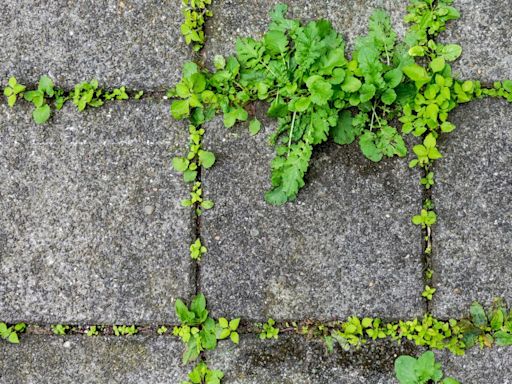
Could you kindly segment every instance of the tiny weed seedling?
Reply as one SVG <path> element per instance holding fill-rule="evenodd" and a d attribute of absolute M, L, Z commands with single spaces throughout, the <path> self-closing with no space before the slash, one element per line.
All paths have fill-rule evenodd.
<path fill-rule="evenodd" d="M 23 96 L 23 92 L 25 91 L 26 87 L 23 85 L 17 83 L 17 79 L 14 77 L 10 77 L 8 81 L 8 85 L 4 90 L 4 95 L 7 97 L 8 101 L 8 105 L 12 108 L 15 104 L 18 98 Z"/>
<path fill-rule="evenodd" d="M 162 326 L 158 328 L 157 332 L 159 335 L 163 335 L 167 333 L 168 329 L 166 326 L 162 325 Z"/>
<path fill-rule="evenodd" d="M 438 290 L 435 288 L 433 288 L 428 285 L 426 285 L 424 290 L 422 293 L 422 298 L 423 296 L 426 300 L 431 301 L 433 297 L 434 293 Z"/>
<path fill-rule="evenodd" d="M 25 323 L 18 323 L 14 325 L 8 326 L 5 322 L 0 322 L 0 338 L 4 339 L 10 343 L 17 344 L 19 343 L 19 334 L 24 332 L 27 327 Z"/>
<path fill-rule="evenodd" d="M 182 325 L 174 327 L 173 336 L 179 336 L 186 346 L 186 349 L 183 355 L 183 362 L 184 364 L 197 359 L 202 351 L 207 350 L 214 350 L 217 346 L 217 341 L 230 337 L 235 344 L 239 341 L 237 330 L 240 319 L 229 320 L 222 318 L 217 322 L 209 316 L 209 312 L 206 308 L 206 300 L 203 294 L 199 294 L 193 298 L 189 308 L 182 300 L 178 299 L 175 306 L 176 313 Z"/>
<path fill-rule="evenodd" d="M 87 330 L 86 335 L 90 337 L 97 336 L 99 335 L 99 331 L 97 326 L 95 325 L 91 325 L 93 326 L 89 326 Z"/>
<path fill-rule="evenodd" d="M 201 240 L 197 239 L 194 243 L 191 244 L 190 249 L 190 257 L 194 260 L 200 261 L 202 256 L 203 255 L 207 252 L 207 248 L 201 244 Z"/>
<path fill-rule="evenodd" d="M 271 318 L 269 318 L 267 322 L 262 324 L 256 324 L 257 326 L 261 328 L 261 332 L 259 334 L 260 339 L 264 340 L 267 339 L 278 339 L 279 332 L 280 332 L 279 328 L 275 327 L 275 322 L 276 321 Z"/>
<path fill-rule="evenodd" d="M 457 380 L 447 377 L 443 377 L 443 373 L 441 368 L 441 364 L 435 362 L 435 357 L 433 352 L 427 351 L 418 358 L 404 355 L 397 358 L 395 362 L 395 370 L 396 376 L 400 384 L 425 384 L 430 383 L 453 384 L 461 384 Z"/>
<path fill-rule="evenodd" d="M 134 325 L 129 326 L 123 325 L 114 325 L 112 329 L 116 337 L 117 336 L 132 336 L 138 333 L 138 328 Z"/>
<path fill-rule="evenodd" d="M 196 365 L 192 371 L 188 375 L 189 381 L 182 382 L 182 384 L 220 384 L 221 380 L 224 376 L 223 372 L 219 370 L 209 370 L 205 362 L 201 362 Z"/>
<path fill-rule="evenodd" d="M 66 335 L 71 328 L 69 325 L 66 325 L 59 324 L 55 325 L 51 325 L 52 332 L 56 335 Z"/>

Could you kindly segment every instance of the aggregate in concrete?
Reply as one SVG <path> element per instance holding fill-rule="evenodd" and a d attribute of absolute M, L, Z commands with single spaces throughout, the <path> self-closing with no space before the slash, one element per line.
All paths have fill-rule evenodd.
<path fill-rule="evenodd" d="M 160 384 L 179 383 L 184 380 L 190 367 L 182 367 L 181 362 L 182 345 L 177 339 L 169 337 L 148 337 L 134 336 L 118 338 L 114 337 L 101 337 L 71 336 L 63 337 L 30 335 L 32 336 L 22 336 L 21 344 L 15 345 L 0 341 L 0 383 L 5 384 L 75 384 L 79 383 L 96 384 L 115 383 L 138 384 Z"/>
<path fill-rule="evenodd" d="M 461 13 L 461 19 L 451 22 L 448 26 L 447 31 L 442 34 L 440 40 L 445 43 L 455 43 L 461 45 L 463 49 L 462 57 L 453 65 L 454 73 L 465 79 L 481 80 L 487 82 L 491 82 L 499 80 L 512 79 L 512 45 L 510 41 L 510 30 L 509 25 L 512 18 L 512 8 L 509 1 L 497 0 L 456 0 L 453 4 Z"/>
<path fill-rule="evenodd" d="M 394 360 L 401 354 L 415 354 L 415 348 L 406 343 L 401 346 L 387 342 L 372 342 L 365 345 L 360 349 L 352 349 L 346 352 L 336 347 L 334 353 L 328 353 L 320 340 L 309 340 L 304 337 L 281 335 L 278 340 L 259 340 L 257 336 L 242 336 L 239 346 L 234 346 L 230 343 L 220 343 L 216 351 L 207 355 L 207 360 L 210 367 L 223 370 L 225 374 L 223 384 L 317 384 L 321 383 L 344 384 L 386 384 L 395 382 L 393 370 Z"/>
<path fill-rule="evenodd" d="M 188 188 L 171 169 L 170 161 L 172 154 L 182 150 L 187 144 L 186 127 L 170 120 L 167 103 L 150 100 L 111 103 L 79 114 L 72 104 L 57 112 L 47 125 L 37 126 L 32 122 L 29 108 L 21 104 L 11 111 L 5 104 L 0 106 L 0 244 L 0 317 L 7 322 L 24 321 L 34 323 L 114 323 L 124 322 L 142 324 L 159 321 L 175 322 L 174 301 L 177 297 L 189 297 L 194 287 L 193 270 L 187 251 L 194 231 L 191 210 L 180 207 L 179 199 L 188 195 Z"/>
<path fill-rule="evenodd" d="M 185 45 L 180 32 L 181 17 L 179 0 L 108 0 L 97 2 L 88 0 L 68 1 L 7 0 L 0 2 L 0 74 L 3 79 L 15 74 L 22 82 L 34 84 L 41 75 L 50 74 L 59 86 L 68 88 L 81 81 L 96 79 L 106 87 L 126 85 L 131 89 L 164 90 L 178 81 L 182 62 L 192 57 L 191 50 Z"/>
<path fill-rule="evenodd" d="M 295 0 L 219 0 L 213 2 L 211 9 L 213 10 L 214 16 L 207 24 L 206 32 L 207 40 L 203 54 L 209 61 L 216 54 L 228 55 L 234 53 L 236 38 L 241 37 L 250 37 L 259 38 L 265 32 L 270 21 L 270 14 L 276 4 L 285 3 L 289 5 L 289 17 L 301 19 L 307 21 L 322 18 L 331 21 L 336 30 L 343 35 L 349 47 L 353 47 L 356 37 L 366 33 L 369 17 L 375 9 L 384 9 L 391 15 L 393 24 L 400 37 L 405 35 L 406 25 L 401 21 L 406 13 L 406 5 L 403 1 L 395 0 L 377 0 L 345 1 L 327 0 L 323 1 Z"/>
<path fill-rule="evenodd" d="M 201 289 L 209 300 L 209 307 L 214 315 L 240 316 L 251 320 L 316 318 L 327 319 L 366 314 L 391 318 L 405 318 L 422 315 L 424 307 L 421 295 L 423 289 L 422 268 L 422 231 L 411 223 L 411 218 L 421 207 L 422 195 L 418 172 L 408 169 L 407 159 L 391 159 L 375 164 L 364 158 L 357 146 L 324 145 L 315 149 L 305 188 L 300 192 L 297 201 L 278 207 L 268 205 L 262 197 L 270 185 L 270 162 L 274 155 L 274 149 L 268 145 L 268 137 L 274 128 L 274 123 L 264 120 L 265 129 L 255 137 L 250 137 L 246 125 L 227 130 L 217 118 L 206 126 L 205 145 L 217 154 L 217 165 L 203 174 L 203 184 L 207 197 L 215 200 L 216 208 L 201 215 L 201 234 L 209 250 L 201 266 Z"/>
<path fill-rule="evenodd" d="M 439 355 L 445 375 L 456 379 L 465 384 L 512 384 L 512 349 L 509 347 L 494 347 L 491 349 L 481 349 L 477 347 L 466 352 L 465 356 L 455 356 L 447 352 Z"/>
<path fill-rule="evenodd" d="M 436 162 L 435 168 L 437 183 L 433 191 L 433 196 L 438 214 L 438 223 L 433 229 L 434 247 L 433 260 L 435 285 L 438 290 L 433 301 L 433 311 L 438 317 L 460 317 L 468 313 L 470 304 L 475 300 L 490 305 L 494 297 L 501 297 L 512 303 L 512 283 L 510 279 L 512 246 L 512 173 L 510 165 L 512 161 L 511 147 L 512 143 L 512 105 L 503 101 L 487 99 L 462 106 L 451 116 L 458 128 L 439 144 L 445 158 Z"/>

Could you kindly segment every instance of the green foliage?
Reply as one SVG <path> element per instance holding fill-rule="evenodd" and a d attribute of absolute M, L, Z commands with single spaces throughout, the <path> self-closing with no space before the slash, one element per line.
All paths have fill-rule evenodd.
<path fill-rule="evenodd" d="M 162 325 L 162 326 L 158 328 L 157 332 L 159 335 L 163 335 L 163 334 L 167 333 L 168 329 L 166 326 Z"/>
<path fill-rule="evenodd" d="M 222 318 L 217 322 L 209 316 L 208 310 L 206 308 L 206 298 L 201 293 L 194 297 L 189 307 L 180 299 L 176 300 L 175 311 L 182 325 L 174 327 L 173 335 L 181 338 L 186 347 L 182 360 L 184 364 L 197 359 L 202 351 L 215 349 L 217 345 L 217 341 L 230 337 L 234 343 L 238 343 L 238 333 L 236 332 L 240 319 L 235 319 L 228 322 L 227 319 Z"/>
<path fill-rule="evenodd" d="M 66 335 L 71 328 L 69 325 L 55 324 L 57 325 L 51 325 L 52 332 L 56 335 Z"/>
<path fill-rule="evenodd" d="M 279 328 L 274 326 L 276 321 L 271 318 L 269 318 L 267 322 L 262 324 L 256 324 L 257 326 L 261 328 L 261 332 L 259 334 L 259 338 L 263 340 L 268 339 L 278 339 L 279 332 Z"/>
<path fill-rule="evenodd" d="M 201 182 L 197 181 L 194 184 L 190 193 L 190 198 L 181 201 L 181 205 L 184 207 L 189 207 L 196 206 L 195 211 L 198 216 L 202 214 L 202 209 L 207 210 L 213 208 L 214 204 L 212 200 L 203 200 L 202 193 Z"/>
<path fill-rule="evenodd" d="M 98 336 L 99 335 L 99 331 L 97 326 L 95 325 L 91 325 L 93 326 L 89 326 L 87 331 L 86 334 L 86 335 L 90 337 L 94 336 Z"/>
<path fill-rule="evenodd" d="M 435 357 L 433 351 L 427 351 L 418 358 L 404 355 L 397 358 L 395 362 L 395 370 L 396 376 L 400 384 L 426 384 L 431 382 L 445 384 L 455 384 L 460 383 L 456 380 L 448 377 L 443 378 L 443 373 L 441 368 L 441 364 L 435 362 Z"/>
<path fill-rule="evenodd" d="M 115 336 L 130 336 L 134 335 L 138 333 L 138 328 L 134 325 L 129 326 L 123 325 L 115 325 L 112 327 L 113 333 L 114 331 Z"/>
<path fill-rule="evenodd" d="M 205 22 L 205 17 L 212 17 L 212 12 L 206 8 L 213 1 L 209 0 L 182 0 L 182 12 L 185 20 L 181 26 L 181 32 L 185 39 L 187 45 L 193 44 L 194 51 L 199 51 L 203 46 L 205 41 L 205 37 L 203 29 Z"/>
<path fill-rule="evenodd" d="M 413 224 L 422 226 L 422 228 L 429 228 L 437 222 L 437 215 L 435 211 L 431 211 L 426 209 L 422 209 L 420 215 L 415 215 L 412 219 Z"/>
<path fill-rule="evenodd" d="M 190 245 L 190 257 L 195 260 L 200 261 L 203 254 L 207 253 L 207 249 L 206 247 L 202 245 L 201 241 L 198 237 L 195 242 Z"/>
<path fill-rule="evenodd" d="M 428 285 L 426 285 L 424 290 L 422 293 L 422 298 L 423 296 L 426 300 L 431 301 L 433 297 L 434 293 L 438 290 L 435 288 L 433 288 Z"/>
<path fill-rule="evenodd" d="M 220 384 L 221 380 L 224 376 L 223 372 L 219 370 L 212 370 L 208 369 L 206 363 L 201 361 L 188 375 L 189 381 L 182 382 L 182 384 Z"/>
<path fill-rule="evenodd" d="M 23 96 L 23 92 L 25 91 L 26 87 L 23 85 L 17 83 L 17 79 L 14 76 L 9 78 L 8 83 L 8 87 L 7 85 L 4 89 L 4 95 L 7 97 L 8 101 L 8 105 L 12 108 L 15 104 L 18 98 Z"/>
<path fill-rule="evenodd" d="M 19 334 L 24 332 L 27 327 L 25 323 L 18 323 L 14 325 L 8 326 L 5 322 L 0 322 L 0 338 L 4 339 L 10 343 L 19 344 Z"/>
<path fill-rule="evenodd" d="M 127 100 L 129 97 L 124 86 L 120 88 L 116 88 L 111 92 L 106 92 L 98 88 L 98 83 L 95 79 L 90 82 L 84 82 L 75 86 L 73 92 L 67 93 L 61 89 L 55 87 L 52 79 L 46 75 L 42 75 L 39 80 L 37 89 L 33 90 L 26 90 L 25 86 L 18 84 L 15 78 L 11 77 L 7 86 L 4 90 L 4 95 L 7 96 L 9 106 L 13 107 L 17 99 L 23 96 L 25 100 L 33 104 L 34 108 L 32 115 L 36 124 L 43 124 L 47 122 L 51 116 L 52 112 L 52 103 L 57 110 L 61 109 L 66 101 L 71 100 L 77 107 L 82 112 L 87 106 L 96 107 L 103 105 L 105 101 L 116 100 Z"/>

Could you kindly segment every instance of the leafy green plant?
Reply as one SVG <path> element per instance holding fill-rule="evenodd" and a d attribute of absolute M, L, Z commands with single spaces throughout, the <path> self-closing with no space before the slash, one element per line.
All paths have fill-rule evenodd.
<path fill-rule="evenodd" d="M 97 336 L 99 335 L 99 330 L 97 326 L 95 325 L 90 325 L 87 330 L 86 335 L 90 337 Z"/>
<path fill-rule="evenodd" d="M 47 102 L 47 98 L 52 98 L 55 94 L 53 82 L 48 76 L 45 75 L 40 78 L 37 90 L 26 91 L 24 94 L 24 99 L 32 103 L 35 108 L 32 113 L 33 118 L 36 124 L 44 124 L 50 117 L 51 113 L 51 109 Z"/>
<path fill-rule="evenodd" d="M 130 336 L 134 335 L 138 333 L 138 328 L 134 325 L 129 326 L 123 325 L 114 325 L 112 328 L 115 335 L 116 336 Z"/>
<path fill-rule="evenodd" d="M 221 380 L 224 376 L 223 372 L 219 370 L 212 370 L 208 369 L 206 363 L 201 361 L 200 363 L 196 365 L 192 371 L 188 375 L 189 381 L 182 382 L 182 384 L 220 384 Z"/>
<path fill-rule="evenodd" d="M 11 77 L 10 77 L 8 81 L 8 85 L 4 88 L 4 95 L 7 97 L 8 101 L 8 105 L 12 108 L 15 104 L 18 98 L 23 96 L 23 92 L 27 89 L 24 85 L 18 84 L 17 79 L 13 76 Z"/>
<path fill-rule="evenodd" d="M 51 325 L 52 332 L 56 335 L 66 335 L 71 328 L 69 325 L 55 324 L 57 325 Z"/>
<path fill-rule="evenodd" d="M 163 334 L 167 333 L 168 330 L 166 326 L 162 325 L 162 326 L 158 328 L 157 332 L 159 335 L 163 335 Z"/>
<path fill-rule="evenodd" d="M 423 296 L 426 300 L 431 301 L 433 297 L 434 293 L 438 290 L 435 288 L 433 288 L 428 285 L 426 285 L 424 290 L 422 293 L 422 298 Z"/>
<path fill-rule="evenodd" d="M 17 344 L 19 343 L 19 334 L 24 332 L 27 327 L 25 323 L 18 323 L 14 325 L 8 326 L 5 322 L 0 322 L 0 338 L 6 340 L 10 343 Z"/>
<path fill-rule="evenodd" d="M 434 353 L 431 351 L 427 351 L 417 358 L 405 355 L 398 357 L 395 362 L 395 370 L 396 376 L 400 384 L 426 384 L 431 382 L 445 384 L 461 384 L 457 380 L 447 377 L 443 378 L 443 374 L 440 363 L 436 363 Z"/>
<path fill-rule="evenodd" d="M 233 319 L 229 321 L 225 318 L 222 317 L 218 319 L 216 336 L 218 340 L 226 339 L 229 337 L 234 344 L 239 344 L 239 335 L 237 331 L 240 323 L 240 318 Z"/>
<path fill-rule="evenodd" d="M 89 82 L 83 82 L 78 84 L 74 87 L 74 91 L 72 95 L 72 101 L 77 107 L 79 111 L 83 111 L 87 106 L 94 107 L 101 107 L 104 103 L 101 97 L 102 93 L 103 93 L 102 89 L 98 89 L 99 85 L 97 80 L 92 80 Z"/>
<path fill-rule="evenodd" d="M 202 183 L 198 181 L 199 182 L 195 182 L 190 193 L 190 198 L 188 199 L 182 200 L 181 205 L 184 207 L 189 207 L 196 206 L 195 211 L 198 216 L 202 214 L 202 209 L 207 210 L 213 208 L 214 204 L 212 200 L 204 200 L 202 196 L 203 191 L 201 187 Z"/>
<path fill-rule="evenodd" d="M 434 211 L 430 211 L 426 209 L 422 209 L 420 215 L 416 215 L 412 218 L 412 222 L 416 225 L 421 225 L 423 229 L 424 228 L 430 227 L 436 223 L 437 221 L 437 215 Z"/>
<path fill-rule="evenodd" d="M 276 321 L 271 318 L 269 318 L 267 322 L 262 324 L 256 324 L 257 326 L 261 328 L 261 332 L 259 334 L 260 339 L 264 340 L 267 339 L 278 339 L 279 332 L 280 332 L 279 328 L 275 327 L 274 328 L 275 322 Z"/>
<path fill-rule="evenodd" d="M 195 242 L 191 244 L 190 249 L 190 257 L 195 260 L 200 261 L 202 256 L 203 255 L 207 252 L 207 248 L 201 244 L 201 241 L 198 237 Z"/>
<path fill-rule="evenodd" d="M 185 39 L 187 45 L 193 44 L 194 51 L 199 51 L 203 46 L 205 41 L 205 37 L 203 29 L 205 22 L 205 17 L 210 17 L 213 15 L 211 11 L 207 9 L 207 5 L 211 4 L 213 0 L 182 0 L 182 12 L 185 19 L 181 27 L 181 32 Z"/>
<path fill-rule="evenodd" d="M 180 299 L 176 300 L 175 309 L 181 325 L 174 327 L 173 335 L 180 337 L 184 344 L 186 344 L 186 349 L 183 355 L 183 363 L 185 364 L 198 358 L 202 351 L 215 349 L 217 345 L 217 341 L 226 338 L 236 331 L 238 327 L 239 318 L 228 322 L 228 328 L 224 327 L 226 319 L 221 319 L 218 324 L 214 319 L 209 316 L 209 312 L 206 308 L 206 298 L 200 293 L 194 297 L 190 304 L 190 308 Z M 233 335 L 232 341 L 238 343 L 238 337 Z"/>

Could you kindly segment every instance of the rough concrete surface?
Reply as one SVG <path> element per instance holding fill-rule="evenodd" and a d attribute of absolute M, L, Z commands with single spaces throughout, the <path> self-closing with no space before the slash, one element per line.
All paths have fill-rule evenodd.
<path fill-rule="evenodd" d="M 445 375 L 450 376 L 458 380 L 464 384 L 512 384 L 512 350 L 510 347 L 506 348 L 494 347 L 491 349 L 480 349 L 477 347 L 467 352 L 464 356 L 456 356 L 446 353 L 437 355 L 441 357 L 439 361 L 443 364 L 443 368 Z"/>
<path fill-rule="evenodd" d="M 512 283 L 509 276 L 512 266 L 512 194 L 511 171 L 512 153 L 510 149 L 512 144 L 512 105 L 505 102 L 488 99 L 460 107 L 451 117 L 458 128 L 439 144 L 445 158 L 437 162 L 435 168 L 437 183 L 433 191 L 433 196 L 438 214 L 438 223 L 434 228 L 434 247 L 433 260 L 435 285 L 438 290 L 433 301 L 434 314 L 438 316 L 460 317 L 467 312 L 472 301 L 477 300 L 485 304 L 491 304 L 493 297 L 501 297 L 512 304 Z"/>
<path fill-rule="evenodd" d="M 421 206 L 422 195 L 417 172 L 408 169 L 406 159 L 392 159 L 375 164 L 364 158 L 357 147 L 328 144 L 315 149 L 305 187 L 295 202 L 279 207 L 271 206 L 264 201 L 263 194 L 269 186 L 270 164 L 275 150 L 267 144 L 267 137 L 273 128 L 268 120 L 263 123 L 267 127 L 255 137 L 250 137 L 244 125 L 230 130 L 223 127 L 220 118 L 206 127 L 205 145 L 217 152 L 217 165 L 203 174 L 203 183 L 207 196 L 215 201 L 217 207 L 201 216 L 201 233 L 209 250 L 201 269 L 201 289 L 209 299 L 209 307 L 216 316 L 229 315 L 260 320 L 270 317 L 281 319 L 317 318 L 322 319 L 342 318 L 355 314 L 405 318 L 421 315 L 425 306 L 420 295 L 423 288 L 421 250 L 421 230 L 410 223 L 411 217 Z"/>
<path fill-rule="evenodd" d="M 447 43 L 456 43 L 462 46 L 463 50 L 462 56 L 453 66 L 454 72 L 465 79 L 481 80 L 487 82 L 491 82 L 499 80 L 512 79 L 512 46 L 510 38 L 510 29 L 509 25 L 512 18 L 512 8 L 509 0 L 456 0 L 453 5 L 462 13 L 460 19 L 449 24 L 446 32 L 441 35 L 441 41 Z"/>
<path fill-rule="evenodd" d="M 180 10 L 181 0 L 111 0 L 93 1 L 87 0 L 69 1 L 5 0 L 0 3 L 0 74 L 4 78 L 15 74 L 21 82 L 35 83 L 40 76 L 48 73 L 56 78 L 57 85 L 70 87 L 79 82 L 95 78 L 102 84 L 109 87 L 125 85 L 131 89 L 164 90 L 177 82 L 182 62 L 191 57 L 191 50 L 187 48 L 180 34 L 181 15 Z"/>
<path fill-rule="evenodd" d="M 243 336 L 239 346 L 234 346 L 230 343 L 221 343 L 215 352 L 207 355 L 208 364 L 212 367 L 223 370 L 226 374 L 222 384 L 298 384 L 383 384 L 394 383 L 393 365 L 395 358 L 402 354 L 414 354 L 415 349 L 406 343 L 401 346 L 387 342 L 370 342 L 361 348 L 345 352 L 338 348 L 332 353 L 327 352 L 323 343 L 317 340 L 309 340 L 300 336 L 293 336 L 281 335 L 278 340 L 260 340 L 255 336 Z"/>
<path fill-rule="evenodd" d="M 235 44 L 237 37 L 261 37 L 266 30 L 270 20 L 269 14 L 274 8 L 276 4 L 285 3 L 289 5 L 289 16 L 293 18 L 299 18 L 305 21 L 323 18 L 332 22 L 336 30 L 343 35 L 349 47 L 353 47 L 356 37 L 367 32 L 368 20 L 373 11 L 378 8 L 388 11 L 392 18 L 392 22 L 399 35 L 403 37 L 407 26 L 401 21 L 406 13 L 406 5 L 403 1 L 395 0 L 374 0 L 342 1 L 330 0 L 320 1 L 298 0 L 294 1 L 288 0 L 219 0 L 213 2 L 212 9 L 215 15 L 207 24 L 206 32 L 207 40 L 203 53 L 206 59 L 216 54 L 226 55 L 234 52 Z"/>
<path fill-rule="evenodd" d="M 160 321 L 175 322 L 173 304 L 177 297 L 188 297 L 193 290 L 192 265 L 188 257 L 188 248 L 192 235 L 192 216 L 190 210 L 180 207 L 179 199 L 188 194 L 188 189 L 171 169 L 170 155 L 187 144 L 186 127 L 171 120 L 168 114 L 168 104 L 154 100 L 141 102 L 116 102 L 80 113 L 71 105 L 56 113 L 48 125 L 38 126 L 31 121 L 30 109 L 18 106 L 12 111 L 3 104 L 0 108 L 0 256 L 0 317 L 5 321 L 68 323 L 82 322 L 111 324 L 117 322 L 144 323 Z"/>
<path fill-rule="evenodd" d="M 189 367 L 182 367 L 181 362 L 182 347 L 179 341 L 171 337 L 143 337 L 139 336 L 121 337 L 92 337 L 80 336 L 70 337 L 36 336 L 24 336 L 21 345 L 0 343 L 0 383 L 5 384 L 109 384 L 117 383 L 132 384 L 148 383 L 155 384 L 176 384 L 185 379 Z"/>

